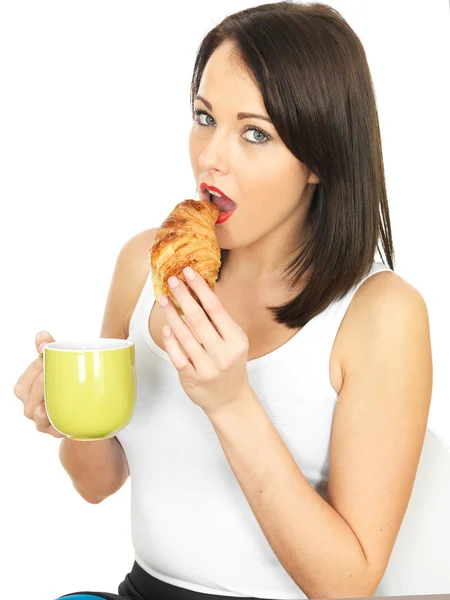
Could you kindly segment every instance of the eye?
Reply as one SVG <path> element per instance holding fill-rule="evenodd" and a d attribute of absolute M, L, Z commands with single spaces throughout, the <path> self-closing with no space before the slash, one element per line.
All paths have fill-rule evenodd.
<path fill-rule="evenodd" d="M 269 138 L 267 134 L 263 133 L 261 130 L 254 128 L 250 127 L 244 132 L 246 133 L 250 131 L 253 132 L 254 140 L 249 140 L 251 139 L 245 138 L 251 143 L 253 143 L 262 144 L 267 142 Z M 256 134 L 263 137 L 263 139 L 262 140 L 260 136 L 259 138 L 254 134 Z"/>
<path fill-rule="evenodd" d="M 195 122 L 202 126 L 208 126 L 207 122 L 205 123 L 201 121 L 201 117 L 203 116 L 210 119 L 213 121 L 215 120 L 209 114 L 204 111 L 195 108 L 194 112 L 196 116 L 194 120 L 194 122 Z"/>
<path fill-rule="evenodd" d="M 248 127 L 244 133 L 246 133 L 249 131 L 254 132 L 253 136 L 255 136 L 253 140 L 246 138 L 244 138 L 248 143 L 256 145 L 262 145 L 268 142 L 272 137 L 268 134 L 267 134 L 261 130 L 253 127 Z M 194 122 L 199 124 L 202 127 L 207 127 L 213 123 L 207 121 L 210 119 L 214 124 L 214 120 L 210 114 L 203 110 L 199 109 L 194 109 Z M 202 117 L 205 117 L 206 122 L 202 122 Z"/>

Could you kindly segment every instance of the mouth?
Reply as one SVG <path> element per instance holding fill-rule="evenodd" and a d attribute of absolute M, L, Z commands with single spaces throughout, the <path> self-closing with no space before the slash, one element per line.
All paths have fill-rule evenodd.
<path fill-rule="evenodd" d="M 220 212 L 225 214 L 232 213 L 237 209 L 237 205 L 220 190 L 214 186 L 209 186 L 205 183 L 200 184 L 200 194 L 201 200 L 212 202 L 218 206 Z"/>

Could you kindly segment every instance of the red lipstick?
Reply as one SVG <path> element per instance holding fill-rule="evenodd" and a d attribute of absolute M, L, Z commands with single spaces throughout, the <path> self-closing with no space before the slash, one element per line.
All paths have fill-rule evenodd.
<path fill-rule="evenodd" d="M 233 200 L 224 194 L 221 190 L 214 186 L 206 184 L 207 183 L 203 182 L 200 185 L 200 191 L 203 192 L 206 190 L 210 190 L 209 191 L 218 193 L 221 196 L 231 201 Z"/>
<path fill-rule="evenodd" d="M 214 186 L 206 184 L 206 182 L 202 182 L 200 185 L 201 199 L 205 201 L 213 201 L 219 208 L 220 212 L 215 224 L 220 224 L 226 222 L 230 218 L 237 208 L 236 204 L 218 188 Z M 221 197 L 211 196 L 209 192 L 214 192 Z"/>

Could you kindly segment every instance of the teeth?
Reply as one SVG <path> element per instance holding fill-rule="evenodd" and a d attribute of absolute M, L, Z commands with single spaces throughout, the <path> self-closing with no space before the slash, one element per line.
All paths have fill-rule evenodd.
<path fill-rule="evenodd" d="M 208 190 L 210 194 L 218 197 L 223 197 L 220 194 L 214 191 L 212 191 Z"/>

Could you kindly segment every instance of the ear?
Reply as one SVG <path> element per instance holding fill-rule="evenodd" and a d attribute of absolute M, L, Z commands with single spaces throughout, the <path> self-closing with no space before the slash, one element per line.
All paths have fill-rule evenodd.
<path fill-rule="evenodd" d="M 314 174 L 311 171 L 307 181 L 308 184 L 316 184 L 320 183 L 318 177 Z"/>

